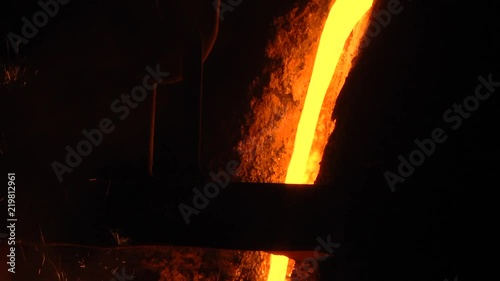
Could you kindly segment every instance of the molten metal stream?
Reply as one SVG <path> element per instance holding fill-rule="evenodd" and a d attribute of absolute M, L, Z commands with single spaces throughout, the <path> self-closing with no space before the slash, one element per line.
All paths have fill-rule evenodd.
<path fill-rule="evenodd" d="M 291 159 L 287 172 L 285 183 L 296 184 L 311 184 L 314 182 L 308 182 L 307 165 L 323 101 L 346 42 L 352 30 L 365 13 L 369 11 L 373 3 L 373 0 L 336 0 L 330 11 L 322 32 L 304 105 L 299 122 Z M 288 262 L 288 257 L 272 255 L 268 281 L 282 281 L 286 279 L 286 273 Z M 311 165 L 319 165 L 319 163 L 314 163 Z"/>
<path fill-rule="evenodd" d="M 366 12 L 371 8 L 373 0 L 360 0 L 356 1 L 348 0 L 337 0 L 331 9 L 324 27 L 321 37 L 307 94 L 296 134 L 293 153 L 287 172 L 286 183 L 300 184 L 307 183 L 307 176 L 306 172 L 308 160 L 317 125 L 318 119 L 325 95 L 344 47 L 346 41 L 349 35 L 357 23 Z M 317 165 L 320 163 L 315 163 L 312 165 Z"/>

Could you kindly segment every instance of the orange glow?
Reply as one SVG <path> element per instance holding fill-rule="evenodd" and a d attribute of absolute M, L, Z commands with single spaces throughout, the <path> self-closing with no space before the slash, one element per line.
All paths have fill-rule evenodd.
<path fill-rule="evenodd" d="M 308 183 L 307 166 L 310 153 L 322 104 L 329 85 L 344 47 L 346 41 L 349 35 L 357 23 L 366 12 L 371 8 L 373 0 L 361 0 L 357 1 L 347 0 L 337 0 L 334 4 L 330 11 L 322 33 L 307 94 L 301 115 L 295 139 L 292 157 L 288 168 L 285 183 L 300 184 Z M 308 165 L 318 165 L 318 163 L 312 163 Z"/>
<path fill-rule="evenodd" d="M 319 165 L 318 161 L 308 161 L 311 153 L 311 149 L 314 138 L 319 117 L 325 96 L 342 53 L 345 43 L 353 29 L 366 12 L 370 10 L 374 0 L 360 0 L 356 1 L 348 0 L 336 0 L 330 11 L 321 35 L 319 45 L 315 59 L 314 66 L 305 101 L 300 118 L 297 131 L 291 160 L 287 171 L 285 183 L 296 184 L 309 184 L 314 183 L 309 174 L 311 170 L 316 170 Z M 286 272 L 288 264 L 288 257 L 271 255 L 271 264 L 267 281 L 282 281 L 286 279 Z M 307 167 L 312 165 L 316 167 Z"/>
<path fill-rule="evenodd" d="M 268 281 L 284 281 L 286 277 L 286 273 L 289 259 L 285 256 L 277 255 L 271 255 L 270 268 L 268 275 Z"/>

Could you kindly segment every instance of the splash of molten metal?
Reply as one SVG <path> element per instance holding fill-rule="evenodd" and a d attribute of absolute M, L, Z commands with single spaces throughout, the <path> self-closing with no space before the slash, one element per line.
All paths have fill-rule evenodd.
<path fill-rule="evenodd" d="M 314 66 L 305 101 L 298 126 L 291 160 L 287 172 L 285 183 L 296 184 L 310 183 L 308 173 L 308 161 L 320 113 L 326 93 L 343 50 L 345 43 L 354 27 L 367 11 L 369 11 L 373 3 L 373 0 L 361 0 L 357 1 L 347 0 L 336 0 L 329 13 L 329 14 L 322 32 L 319 45 L 315 59 Z M 271 255 L 271 266 L 267 281 L 285 281 L 288 258 L 281 256 Z M 312 163 L 311 165 L 319 166 L 319 163 Z"/>

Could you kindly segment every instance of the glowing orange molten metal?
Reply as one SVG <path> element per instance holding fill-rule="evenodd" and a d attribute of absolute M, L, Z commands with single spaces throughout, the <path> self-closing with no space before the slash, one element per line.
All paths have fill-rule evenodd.
<path fill-rule="evenodd" d="M 287 172 L 286 183 L 302 184 L 306 182 L 308 178 L 306 172 L 308 160 L 320 112 L 326 92 L 330 83 L 347 38 L 360 18 L 371 8 L 373 0 L 361 0 L 357 1 L 347 0 L 337 0 L 332 7 L 329 14 L 322 33 L 307 94 L 296 134 L 293 153 Z"/>
<path fill-rule="evenodd" d="M 322 105 L 328 88 L 347 39 L 355 26 L 365 13 L 370 10 L 373 0 L 336 0 L 329 13 L 329 14 L 322 32 L 319 45 L 315 59 L 314 66 L 305 101 L 302 111 L 295 139 L 292 157 L 287 172 L 285 183 L 296 184 L 314 183 L 309 181 L 308 169 L 307 165 Z M 287 257 L 271 255 L 271 266 L 267 281 L 282 281 L 286 279 L 286 272 L 288 261 Z M 317 166 L 320 164 L 316 162 L 308 165 L 313 165 Z"/>

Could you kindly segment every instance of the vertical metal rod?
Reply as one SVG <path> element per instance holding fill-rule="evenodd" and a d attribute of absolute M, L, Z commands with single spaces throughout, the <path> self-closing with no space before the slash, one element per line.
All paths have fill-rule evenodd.
<path fill-rule="evenodd" d="M 155 81 L 153 92 L 151 107 L 151 111 L 150 130 L 149 146 L 148 167 L 148 172 L 149 176 L 153 176 L 154 156 L 154 147 L 155 127 L 156 107 L 157 89 L 157 85 L 158 85 Z"/>
<path fill-rule="evenodd" d="M 198 147 L 197 153 L 198 169 L 200 174 L 205 174 L 205 172 L 202 167 L 202 162 L 201 155 L 202 149 L 202 119 L 203 99 L 203 61 L 201 62 L 200 71 L 200 87 L 198 109 L 198 115 L 199 113 L 198 120 L 198 138 L 197 149 Z"/>
<path fill-rule="evenodd" d="M 184 72 L 185 94 L 185 101 L 188 106 L 189 104 L 189 113 L 192 117 L 194 122 L 192 125 L 193 133 L 189 133 L 194 142 L 192 149 L 194 150 L 189 164 L 192 168 L 196 169 L 198 173 L 204 174 L 202 167 L 201 154 L 202 144 L 201 140 L 202 128 L 202 99 L 203 93 L 202 89 L 203 79 L 203 63 L 202 42 L 198 31 L 198 34 L 189 38 L 184 60 Z"/>

